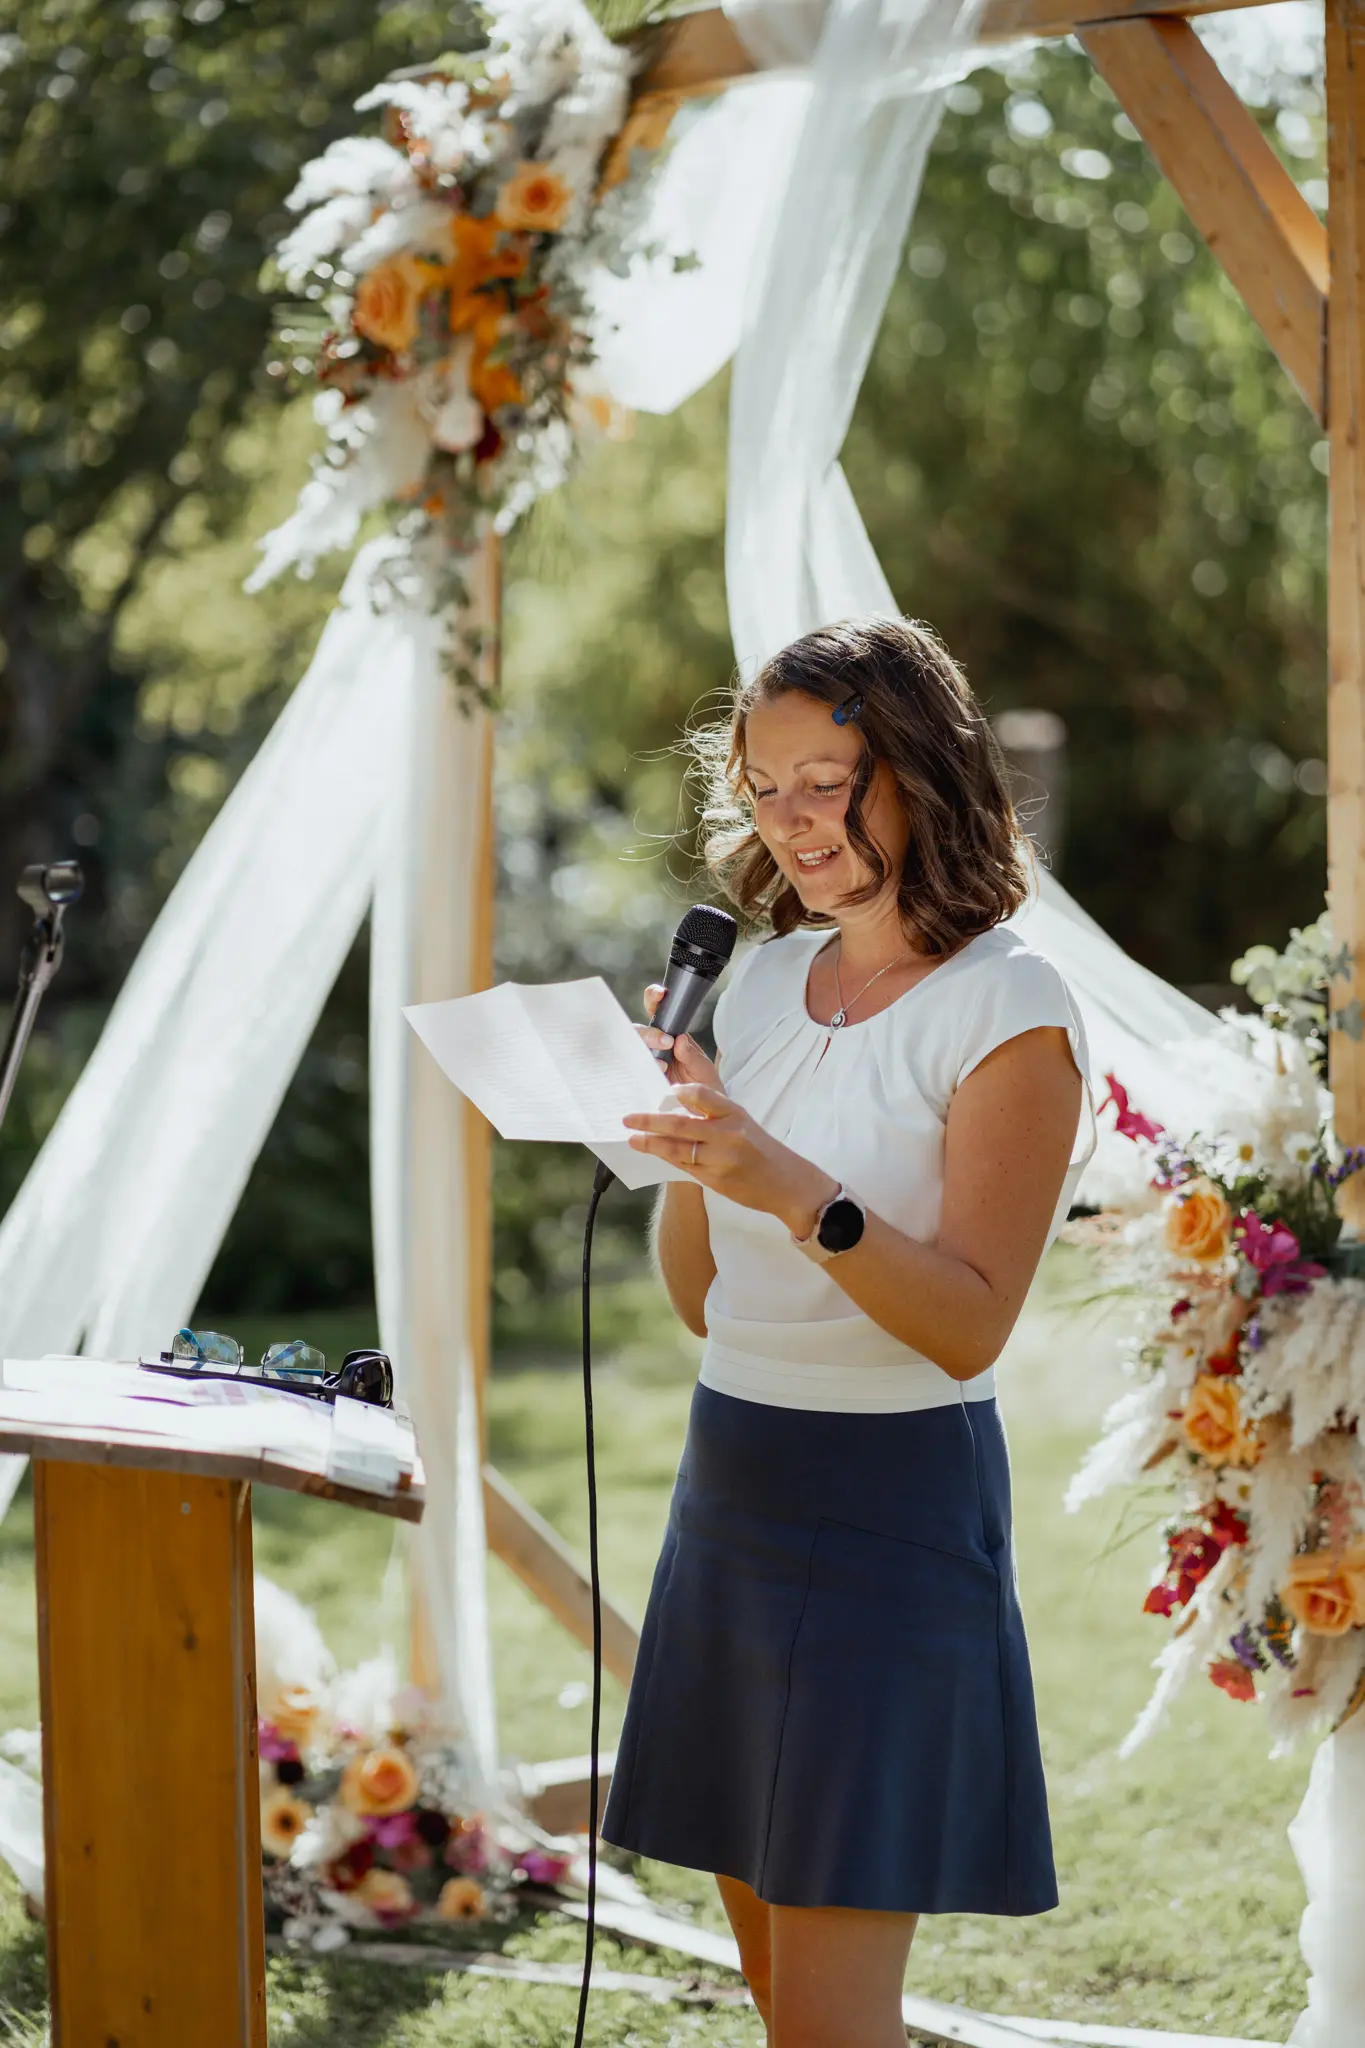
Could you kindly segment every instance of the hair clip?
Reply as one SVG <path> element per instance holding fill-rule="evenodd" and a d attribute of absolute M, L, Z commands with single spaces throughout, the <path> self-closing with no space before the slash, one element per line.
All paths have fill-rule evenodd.
<path fill-rule="evenodd" d="M 862 694 L 855 694 L 833 709 L 832 714 L 833 721 L 840 727 L 859 719 L 864 707 L 864 699 Z"/>

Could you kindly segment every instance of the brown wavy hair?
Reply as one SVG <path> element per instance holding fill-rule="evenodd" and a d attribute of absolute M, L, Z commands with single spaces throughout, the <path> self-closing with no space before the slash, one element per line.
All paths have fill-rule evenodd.
<path fill-rule="evenodd" d="M 875 618 L 823 627 L 786 647 L 747 681 L 736 681 L 731 720 L 693 732 L 691 744 L 707 786 L 702 813 L 704 858 L 732 900 L 751 920 L 768 919 L 778 937 L 802 926 L 828 926 L 834 920 L 808 911 L 761 841 L 755 826 L 745 752 L 746 721 L 753 708 L 794 691 L 848 712 L 864 741 L 844 823 L 850 847 L 870 871 L 868 883 L 845 899 L 850 905 L 874 900 L 886 882 L 888 868 L 865 826 L 861 808 L 879 761 L 888 766 L 909 825 L 909 841 L 897 888 L 901 919 L 930 957 L 942 958 L 1019 910 L 1029 893 L 1030 859 L 1009 794 L 1004 757 L 965 676 L 934 631 L 920 621 Z"/>

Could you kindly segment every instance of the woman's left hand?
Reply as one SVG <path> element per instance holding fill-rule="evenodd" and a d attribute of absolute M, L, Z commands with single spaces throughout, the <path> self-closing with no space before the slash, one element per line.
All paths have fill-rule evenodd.
<path fill-rule="evenodd" d="M 819 1208 L 837 1192 L 838 1183 L 809 1161 L 777 1142 L 722 1090 L 699 1084 L 686 1084 L 675 1089 L 679 1110 L 626 1116 L 631 1147 L 681 1167 L 701 1184 L 742 1206 L 774 1214 L 799 1236 L 808 1236 Z"/>

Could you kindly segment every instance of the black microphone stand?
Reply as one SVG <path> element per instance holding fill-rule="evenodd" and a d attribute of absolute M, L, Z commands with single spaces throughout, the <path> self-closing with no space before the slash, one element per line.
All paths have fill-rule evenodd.
<path fill-rule="evenodd" d="M 17 993 L 0 1065 L 0 1124 L 4 1119 L 44 993 L 62 963 L 65 939 L 62 919 L 66 909 L 79 900 L 84 888 L 83 870 L 73 859 L 28 866 L 24 869 L 16 892 L 34 913 L 34 924 L 20 956 Z"/>

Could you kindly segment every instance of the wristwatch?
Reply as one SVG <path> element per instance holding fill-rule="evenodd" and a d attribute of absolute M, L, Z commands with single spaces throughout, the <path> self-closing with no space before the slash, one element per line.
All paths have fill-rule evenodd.
<path fill-rule="evenodd" d="M 861 1203 L 841 1184 L 835 1195 L 819 1210 L 811 1234 L 803 1239 L 792 1234 L 792 1242 L 808 1257 L 821 1265 L 856 1246 L 863 1236 L 866 1224 L 866 1212 Z"/>

